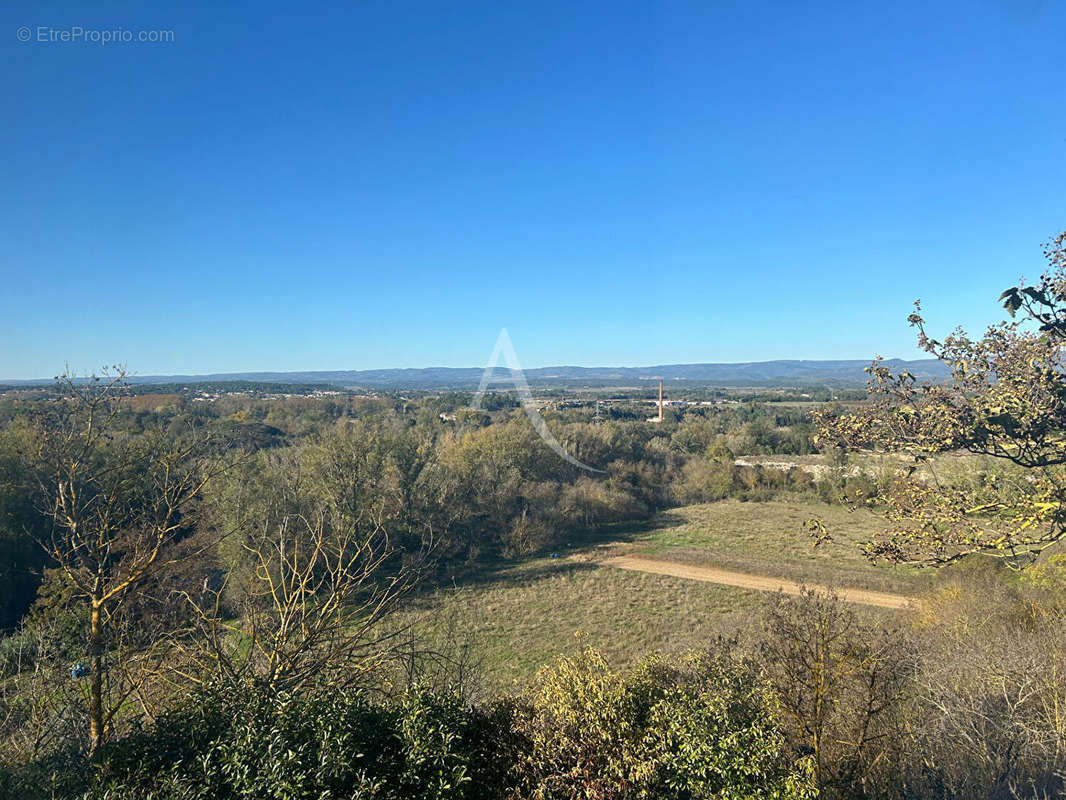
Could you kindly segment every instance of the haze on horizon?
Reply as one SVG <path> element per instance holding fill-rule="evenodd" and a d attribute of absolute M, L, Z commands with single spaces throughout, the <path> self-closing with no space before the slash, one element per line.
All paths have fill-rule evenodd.
<path fill-rule="evenodd" d="M 67 363 L 61 373 L 82 379 L 92 376 L 118 375 L 120 371 L 132 382 L 151 382 L 154 378 L 170 383 L 184 378 L 194 382 L 208 380 L 264 380 L 300 383 L 340 380 L 342 384 L 350 381 L 349 375 L 381 373 L 388 385 L 400 380 L 405 373 L 421 374 L 429 387 L 437 374 L 462 373 L 465 381 L 477 382 L 489 365 L 428 365 L 412 367 L 393 367 L 278 370 L 274 369 L 201 371 L 174 373 L 130 369 L 127 364 L 100 365 L 92 368 L 81 369 Z M 742 362 L 663 362 L 633 365 L 579 364 L 519 365 L 528 377 L 541 381 L 555 377 L 573 380 L 572 371 L 603 373 L 614 371 L 625 373 L 623 380 L 691 380 L 687 377 L 674 377 L 674 373 L 690 368 L 750 368 L 771 367 L 777 373 L 787 364 L 798 364 L 817 371 L 848 370 L 860 376 L 873 359 L 862 359 L 776 359 Z M 918 359 L 901 359 L 882 356 L 887 363 L 897 362 L 920 367 L 930 374 L 939 374 L 943 369 L 937 360 L 920 354 Z M 40 375 L 33 378 L 13 378 L 0 376 L 0 384 L 50 384 L 57 376 Z M 494 366 L 496 383 L 511 384 L 511 372 L 507 362 L 500 360 Z M 717 379 L 702 377 L 694 379 L 701 383 L 713 382 Z M 730 379 L 726 384 L 732 385 L 736 382 Z"/>
<path fill-rule="evenodd" d="M 178 8 L 105 0 L 90 6 L 6 4 L 0 11 L 3 90 L 9 122 L 0 131 L 0 271 L 0 377 L 30 379 L 121 362 L 140 375 L 484 365 L 501 327 L 508 327 L 523 366 L 615 366 L 920 356 L 905 318 L 920 296 L 933 333 L 960 323 L 975 331 L 998 319 L 996 297 L 1008 285 L 1043 268 L 1039 244 L 1063 228 L 1066 143 L 1060 52 L 1066 5 L 1038 0 L 802 6 L 783 2 L 534 4 L 302 5 L 297 13 L 277 3 Z M 16 39 L 17 28 L 171 30 L 170 42 L 94 44 Z"/>

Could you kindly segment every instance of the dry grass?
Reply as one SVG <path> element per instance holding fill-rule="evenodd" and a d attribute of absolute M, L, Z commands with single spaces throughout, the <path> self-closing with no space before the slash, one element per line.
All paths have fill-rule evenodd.
<path fill-rule="evenodd" d="M 675 652 L 711 644 L 718 635 L 730 635 L 750 627 L 766 596 L 762 593 L 677 578 L 625 571 L 572 560 L 541 558 L 498 573 L 477 584 L 440 591 L 422 598 L 406 612 L 427 645 L 447 650 L 456 642 L 467 644 L 489 693 L 519 689 L 534 675 L 537 669 L 560 655 L 573 654 L 586 645 L 598 647 L 617 665 L 630 664 L 649 651 Z"/>
<path fill-rule="evenodd" d="M 627 571 L 600 566 L 594 561 L 608 552 L 621 552 L 834 585 L 907 593 L 915 591 L 925 577 L 913 571 L 869 566 L 854 543 L 870 537 L 884 523 L 873 513 L 811 503 L 726 501 L 671 510 L 640 526 L 619 526 L 593 544 L 579 544 L 554 558 L 536 558 L 486 571 L 460 585 L 420 596 L 404 614 L 429 647 L 446 650 L 465 642 L 490 694 L 523 686 L 540 667 L 562 654 L 573 654 L 586 644 L 596 646 L 620 667 L 651 651 L 673 652 L 710 645 L 719 635 L 753 634 L 768 594 L 668 576 Z M 813 549 L 802 522 L 816 515 L 823 518 L 837 540 Z M 884 616 L 894 612 L 872 609 L 861 612 Z"/>

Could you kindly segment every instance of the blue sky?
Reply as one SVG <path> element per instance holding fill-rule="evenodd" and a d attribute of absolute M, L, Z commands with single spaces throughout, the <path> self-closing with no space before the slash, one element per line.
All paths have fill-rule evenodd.
<path fill-rule="evenodd" d="M 960 324 L 976 329 L 997 318 L 996 295 L 1019 276 L 1040 273 L 1040 243 L 1066 227 L 1066 113 L 1062 43 L 1066 5 L 1052 0 L 968 0 L 964 2 L 487 2 L 203 3 L 196 7 L 144 2 L 53 3 L 13 0 L 0 6 L 0 180 L 0 378 L 29 378 L 123 362 L 137 374 L 483 364 L 505 325 L 524 365 L 609 365 L 917 355 L 905 318 L 919 296 L 935 332 Z M 174 31 L 170 44 L 38 41 L 72 28 Z"/>

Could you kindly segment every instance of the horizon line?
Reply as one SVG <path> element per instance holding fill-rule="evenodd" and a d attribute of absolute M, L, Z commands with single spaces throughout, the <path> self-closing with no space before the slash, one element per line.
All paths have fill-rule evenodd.
<path fill-rule="evenodd" d="M 195 373 L 163 372 L 149 373 L 127 372 L 126 377 L 140 380 L 159 379 L 175 380 L 180 379 L 196 380 L 228 378 L 240 378 L 251 375 L 285 375 L 389 372 L 421 372 L 435 370 L 486 370 L 486 366 L 477 365 L 459 366 L 431 365 L 418 367 L 387 367 L 320 369 L 251 369 Z M 684 367 L 735 367 L 790 363 L 802 364 L 806 363 L 843 364 L 872 363 L 877 359 L 870 358 L 782 358 L 746 361 L 665 362 L 647 365 L 602 365 L 552 364 L 521 368 L 526 372 L 554 369 L 604 370 L 649 370 Z M 59 375 L 50 377 L 20 378 L 8 377 L 0 378 L 0 384 L 38 384 L 54 382 Z M 918 358 L 883 357 L 884 362 L 934 362 L 938 360 L 932 357 Z M 74 377 L 83 378 L 103 374 L 105 367 L 95 372 L 74 371 Z M 492 368 L 507 371 L 508 368 L 497 365 Z"/>

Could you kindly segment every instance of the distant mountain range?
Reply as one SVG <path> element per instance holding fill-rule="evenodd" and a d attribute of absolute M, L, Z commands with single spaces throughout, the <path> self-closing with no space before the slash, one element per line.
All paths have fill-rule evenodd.
<path fill-rule="evenodd" d="M 624 386 L 659 380 L 728 387 L 830 386 L 841 387 L 863 385 L 868 377 L 864 371 L 870 360 L 776 360 L 760 362 L 660 365 L 644 367 L 547 367 L 525 370 L 526 379 L 533 385 L 598 386 Z M 408 369 L 225 373 L 198 375 L 170 375 L 132 376 L 130 382 L 140 384 L 181 384 L 235 381 L 298 384 L 318 384 L 369 389 L 473 390 L 477 388 L 485 369 L 479 367 L 461 368 L 429 367 Z M 933 359 L 911 360 L 891 359 L 884 362 L 892 371 L 908 370 L 920 379 L 942 379 L 950 375 L 944 364 Z M 8 386 L 46 385 L 50 380 L 13 380 L 0 382 Z M 498 380 L 507 381 L 509 370 L 498 367 L 493 376 Z"/>

